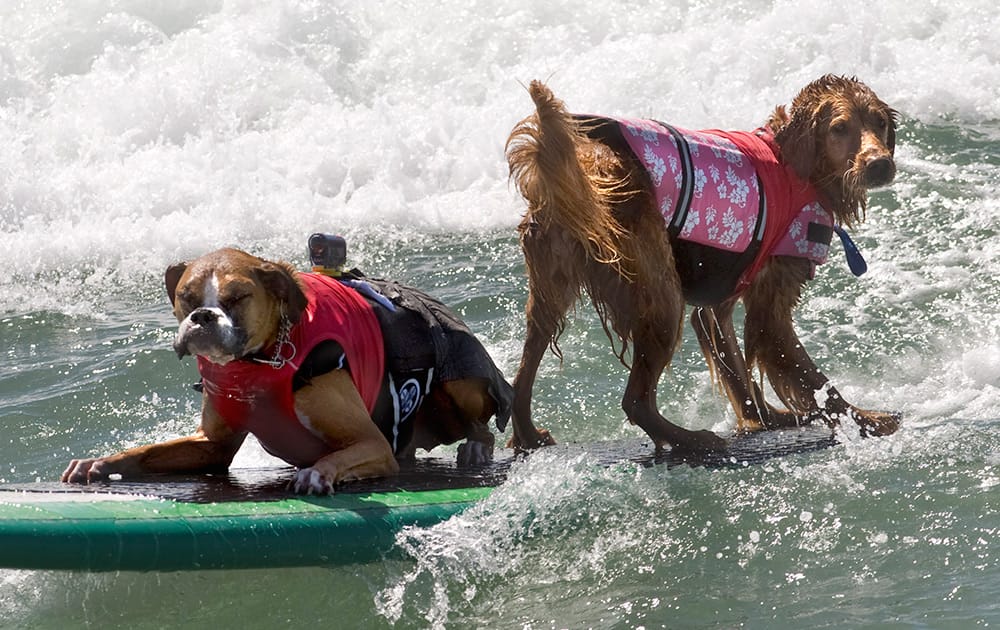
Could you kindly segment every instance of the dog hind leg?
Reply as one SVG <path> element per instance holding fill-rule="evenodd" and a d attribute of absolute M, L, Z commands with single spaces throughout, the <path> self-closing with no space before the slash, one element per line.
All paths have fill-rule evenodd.
<path fill-rule="evenodd" d="M 488 382 L 480 379 L 465 379 L 456 381 L 449 381 L 442 384 L 442 389 L 448 396 L 455 416 L 464 426 L 466 441 L 458 447 L 457 462 L 460 467 L 474 466 L 492 462 L 496 438 L 489 428 L 488 421 L 496 414 L 497 406 L 488 389 Z"/>
<path fill-rule="evenodd" d="M 658 380 L 671 358 L 676 341 L 671 339 L 660 330 L 646 329 L 633 334 L 633 362 L 621 406 L 630 420 L 641 428 L 652 438 L 658 450 L 667 444 L 679 448 L 697 451 L 716 451 L 725 449 L 726 441 L 714 433 L 706 430 L 695 431 L 686 429 L 669 422 L 659 413 L 656 403 L 656 389 Z"/>
<path fill-rule="evenodd" d="M 536 320 L 532 319 L 529 307 L 528 326 L 521 361 L 512 385 L 514 390 L 511 415 L 513 434 L 508 443 L 508 447 L 516 449 L 532 449 L 537 447 L 555 444 L 555 440 L 547 430 L 537 428 L 532 419 L 532 392 L 539 365 L 552 338 L 553 330 L 544 327 Z"/>
<path fill-rule="evenodd" d="M 631 239 L 630 257 L 635 260 L 657 261 L 661 264 L 635 266 L 635 277 L 627 280 L 613 273 L 608 265 L 599 265 L 602 274 L 591 272 L 588 289 L 595 303 L 603 306 L 613 329 L 623 341 L 630 339 L 632 343 L 630 373 L 622 400 L 622 407 L 630 421 L 643 429 L 659 449 L 668 444 L 678 448 L 697 451 L 717 451 L 725 448 L 726 441 L 711 431 L 692 431 L 669 422 L 658 412 L 656 391 L 659 379 L 678 347 L 683 327 L 685 305 L 680 280 L 673 262 L 673 256 L 666 234 L 655 221 L 649 220 L 647 225 L 640 224 L 637 233 L 646 235 L 641 239 Z M 622 347 L 621 360 L 625 363 L 626 356 Z"/>
<path fill-rule="evenodd" d="M 417 448 L 430 450 L 441 444 L 450 444 L 465 438 L 466 442 L 459 446 L 457 459 L 459 466 L 479 465 L 492 461 L 495 442 L 495 437 L 487 424 L 497 409 L 497 404 L 489 392 L 489 385 L 486 380 L 475 378 L 446 381 L 435 385 L 413 419 L 414 432 L 406 451 L 411 458 Z"/>
<path fill-rule="evenodd" d="M 576 243 L 556 226 L 546 231 L 528 219 L 520 226 L 521 244 L 527 267 L 529 292 L 526 310 L 526 333 L 520 365 L 512 384 L 514 391 L 512 409 L 513 434 L 507 447 L 518 449 L 530 449 L 557 443 L 547 430 L 537 428 L 532 419 L 532 393 L 539 365 L 546 351 L 550 346 L 561 359 L 556 341 L 566 325 L 565 314 L 579 296 L 580 283 L 578 270 L 582 267 L 583 252 Z"/>

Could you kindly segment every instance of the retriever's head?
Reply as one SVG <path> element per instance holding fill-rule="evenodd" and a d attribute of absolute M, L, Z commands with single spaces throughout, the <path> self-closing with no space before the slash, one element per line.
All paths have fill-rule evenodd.
<path fill-rule="evenodd" d="M 770 117 L 768 124 L 781 150 L 782 159 L 802 178 L 810 181 L 832 200 L 837 220 L 848 225 L 864 217 L 867 189 L 888 185 L 894 180 L 896 170 L 894 158 L 897 112 L 877 97 L 873 91 L 855 78 L 826 75 L 806 86 L 794 99 L 789 112 L 780 105 Z"/>

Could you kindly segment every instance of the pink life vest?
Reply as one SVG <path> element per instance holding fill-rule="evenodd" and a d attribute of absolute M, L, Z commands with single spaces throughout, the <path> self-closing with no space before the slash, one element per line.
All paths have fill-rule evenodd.
<path fill-rule="evenodd" d="M 310 351 L 323 341 L 334 340 L 342 346 L 350 368 L 351 378 L 370 414 L 373 410 L 384 378 L 385 357 L 382 333 L 371 305 L 355 291 L 322 274 L 299 273 L 298 278 L 309 302 L 299 322 L 290 329 L 289 338 L 295 354 L 283 349 L 282 353 L 288 360 L 278 367 L 244 358 L 220 365 L 198 356 L 198 366 L 206 395 L 231 430 L 252 432 L 269 452 L 296 465 L 311 465 L 330 450 L 321 437 L 297 417 L 294 406 L 293 377 Z"/>
<path fill-rule="evenodd" d="M 743 292 L 772 255 L 809 258 L 814 267 L 827 259 L 833 222 L 830 213 L 821 206 L 818 193 L 810 183 L 799 178 L 789 166 L 780 162 L 778 148 L 769 132 L 762 129 L 754 133 L 712 130 L 690 131 L 648 120 L 616 119 L 632 152 L 649 173 L 658 207 L 669 229 L 681 239 L 731 253 L 743 253 L 755 242 L 760 242 L 757 254 L 742 271 L 734 290 L 734 296 Z M 823 235 L 818 239 L 809 239 L 817 231 Z M 821 228 L 810 230 L 810 223 Z"/>

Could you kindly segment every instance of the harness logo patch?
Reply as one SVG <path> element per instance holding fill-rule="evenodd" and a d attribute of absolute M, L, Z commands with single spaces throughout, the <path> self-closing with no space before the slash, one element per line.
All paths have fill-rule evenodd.
<path fill-rule="evenodd" d="M 405 382 L 399 387 L 398 392 L 400 421 L 405 420 L 419 405 L 421 397 L 421 389 L 419 384 L 416 379 L 411 378 Z"/>

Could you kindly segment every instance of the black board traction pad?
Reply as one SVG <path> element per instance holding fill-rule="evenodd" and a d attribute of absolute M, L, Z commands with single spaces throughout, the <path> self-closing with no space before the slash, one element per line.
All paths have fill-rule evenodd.
<path fill-rule="evenodd" d="M 84 485 L 44 482 L 0 485 L 0 568 L 93 571 L 167 571 L 340 565 L 378 560 L 393 550 L 396 534 L 405 526 L 428 527 L 460 513 L 486 497 L 503 482 L 518 456 L 501 449 L 492 464 L 460 470 L 450 458 L 420 458 L 403 466 L 399 475 L 391 478 L 347 483 L 331 496 L 296 496 L 286 489 L 295 469 L 286 467 L 233 470 L 223 475 L 155 475 Z M 742 467 L 789 455 L 825 449 L 838 443 L 829 428 L 817 426 L 734 436 L 726 451 L 715 453 L 686 453 L 675 449 L 656 452 L 647 440 L 633 440 L 559 445 L 547 448 L 587 454 L 604 467 L 630 462 L 642 466 Z"/>

